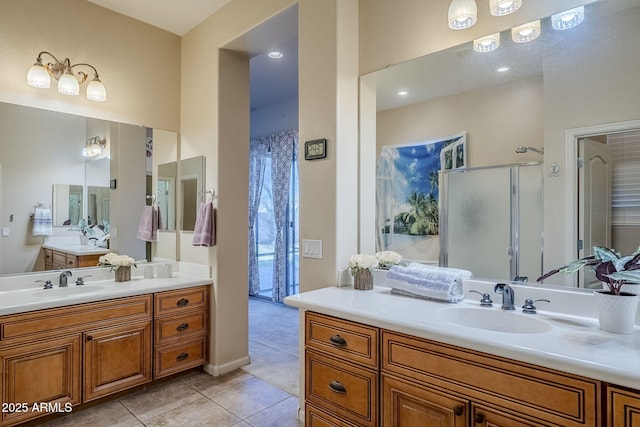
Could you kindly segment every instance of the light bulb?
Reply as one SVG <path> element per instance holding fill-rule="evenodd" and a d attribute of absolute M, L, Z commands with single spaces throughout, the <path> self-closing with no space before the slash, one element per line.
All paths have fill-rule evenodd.
<path fill-rule="evenodd" d="M 452 0 L 448 12 L 448 24 L 451 29 L 463 29 L 468 28 L 475 24 L 477 20 L 477 6 L 474 0 Z"/>
<path fill-rule="evenodd" d="M 490 11 L 491 15 L 496 16 L 502 16 L 507 15 L 516 11 L 522 6 L 522 0 L 490 0 Z"/>
<path fill-rule="evenodd" d="M 106 100 L 106 90 L 104 86 L 97 76 L 96 78 L 89 83 L 86 90 L 86 95 L 89 100 L 101 102 Z"/>
<path fill-rule="evenodd" d="M 38 58 L 38 61 L 30 67 L 27 76 L 27 81 L 30 86 L 40 88 L 49 88 L 51 79 L 49 74 L 40 60 Z"/>
<path fill-rule="evenodd" d="M 58 92 L 67 95 L 79 95 L 79 83 L 77 79 L 73 75 L 70 70 L 67 70 L 60 78 L 58 82 Z"/>

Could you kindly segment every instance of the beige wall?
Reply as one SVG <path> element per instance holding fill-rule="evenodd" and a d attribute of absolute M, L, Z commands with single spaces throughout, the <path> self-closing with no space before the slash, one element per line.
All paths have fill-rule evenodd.
<path fill-rule="evenodd" d="M 467 132 L 467 153 L 468 167 L 477 167 L 513 163 L 525 161 L 541 161 L 542 157 L 535 153 L 517 154 L 514 149 L 520 145 L 538 147 L 543 146 L 543 87 L 542 78 L 533 78 L 526 80 L 453 96 L 429 102 L 383 111 L 377 114 L 377 145 L 378 153 L 383 145 L 397 145 L 439 139 L 457 134 L 463 131 Z M 527 107 L 524 113 L 522 105 Z"/>
<path fill-rule="evenodd" d="M 3 65 L 0 69 L 0 101 L 150 127 L 179 131 L 180 87 L 180 38 L 173 34 L 113 12 L 83 0 L 3 0 L 0 4 L 0 50 L 3 54 Z M 38 89 L 26 85 L 26 74 L 40 51 L 49 51 L 61 60 L 67 57 L 74 63 L 86 62 L 96 67 L 107 90 L 107 101 L 102 103 L 87 100 L 85 95 L 86 83 L 82 85 L 80 96 L 71 97 L 57 93 L 54 79 L 50 89 Z"/>

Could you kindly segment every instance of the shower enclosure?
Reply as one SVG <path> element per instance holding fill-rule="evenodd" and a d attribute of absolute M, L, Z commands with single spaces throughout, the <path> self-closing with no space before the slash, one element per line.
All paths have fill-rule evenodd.
<path fill-rule="evenodd" d="M 476 278 L 524 280 L 534 281 L 542 274 L 543 226 L 543 183 L 541 162 L 510 165 L 441 171 L 440 196 L 440 265 L 470 270 Z"/>

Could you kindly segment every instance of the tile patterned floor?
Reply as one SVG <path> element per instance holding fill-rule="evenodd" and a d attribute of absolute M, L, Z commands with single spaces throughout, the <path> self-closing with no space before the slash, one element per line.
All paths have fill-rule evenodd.
<path fill-rule="evenodd" d="M 259 427 L 298 427 L 304 425 L 296 420 L 298 404 L 298 313 L 296 309 L 253 299 L 249 301 L 249 340 L 251 364 L 238 370 L 219 377 L 213 377 L 203 372 L 194 372 L 165 381 L 129 395 L 84 409 L 42 424 L 48 426 L 132 427 L 136 426 L 161 427 L 175 426 L 186 427 L 208 426 L 215 427 L 240 426 Z"/>

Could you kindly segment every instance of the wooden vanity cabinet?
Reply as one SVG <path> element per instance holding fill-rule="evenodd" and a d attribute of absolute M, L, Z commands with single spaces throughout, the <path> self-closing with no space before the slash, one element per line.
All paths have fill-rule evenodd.
<path fill-rule="evenodd" d="M 154 378 L 161 378 L 187 369 L 205 364 L 208 359 L 209 286 L 198 287 L 164 292 L 155 294 L 154 309 L 155 334 L 154 347 L 155 356 L 154 369 Z"/>
<path fill-rule="evenodd" d="M 306 407 L 305 412 L 306 426 L 378 426 L 379 374 L 378 354 L 379 350 L 379 329 L 314 313 L 307 312 L 305 334 L 305 391 Z"/>
<path fill-rule="evenodd" d="M 484 353 L 311 312 L 305 312 L 305 417 L 307 426 L 324 426 L 377 425 L 393 427 L 437 426 L 444 427 L 537 427 L 541 426 L 568 427 L 602 427 L 602 384 L 598 381 Z M 628 412 L 627 395 L 618 390 L 611 399 L 617 399 L 619 416 L 630 420 L 630 415 L 621 412 L 625 407 Z M 619 420 L 610 426 L 623 426 Z M 376 381 L 380 383 L 378 396 Z"/>
<path fill-rule="evenodd" d="M 75 255 L 61 251 L 44 248 L 44 256 L 45 270 L 65 269 L 89 267 L 94 267 L 98 265 L 98 261 L 101 254 Z"/>
<path fill-rule="evenodd" d="M 92 401 L 151 381 L 174 373 L 205 364 L 207 360 L 209 285 L 121 298 L 4 316 L 0 316 L 0 377 L 2 381 L 2 412 L 0 427 L 14 425 L 56 412 L 70 412 L 73 406 Z"/>
<path fill-rule="evenodd" d="M 640 391 L 636 390 L 632 390 L 612 385 L 607 385 L 607 425 L 610 427 L 640 427 Z"/>

